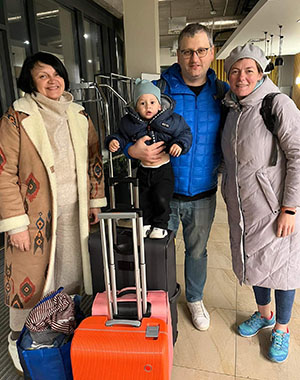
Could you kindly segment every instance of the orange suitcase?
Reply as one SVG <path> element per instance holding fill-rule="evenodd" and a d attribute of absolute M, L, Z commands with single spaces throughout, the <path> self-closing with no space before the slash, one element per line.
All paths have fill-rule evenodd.
<path fill-rule="evenodd" d="M 84 320 L 76 330 L 72 341 L 71 350 L 71 355 L 73 374 L 74 380 L 139 380 L 143 379 L 156 380 L 169 380 L 168 339 L 167 328 L 166 323 L 161 320 L 152 318 L 143 318 L 140 327 L 135 327 L 128 325 L 114 325 L 110 327 L 106 327 L 107 317 L 101 316 L 92 316 Z"/>

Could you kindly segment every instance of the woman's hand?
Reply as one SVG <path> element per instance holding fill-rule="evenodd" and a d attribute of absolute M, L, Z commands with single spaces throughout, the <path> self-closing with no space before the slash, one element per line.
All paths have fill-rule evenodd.
<path fill-rule="evenodd" d="M 165 153 L 163 152 L 165 147 L 163 141 L 159 142 L 149 145 L 145 144 L 145 141 L 150 140 L 151 140 L 151 136 L 145 136 L 141 138 L 133 145 L 128 148 L 128 154 L 132 157 L 140 160 L 144 163 L 151 165 L 154 165 L 160 161 Z"/>
<path fill-rule="evenodd" d="M 95 224 L 99 222 L 98 214 L 101 212 L 101 208 L 90 208 L 89 213 L 89 220 L 91 225 Z"/>
<path fill-rule="evenodd" d="M 282 211 L 279 216 L 278 218 L 277 227 L 277 234 L 276 232 L 277 237 L 285 237 L 293 233 L 294 232 L 296 216 L 288 214 L 283 211 Z"/>
<path fill-rule="evenodd" d="M 13 246 L 22 251 L 29 251 L 30 249 L 30 238 L 29 231 L 27 230 L 20 232 L 10 235 L 10 241 Z"/>

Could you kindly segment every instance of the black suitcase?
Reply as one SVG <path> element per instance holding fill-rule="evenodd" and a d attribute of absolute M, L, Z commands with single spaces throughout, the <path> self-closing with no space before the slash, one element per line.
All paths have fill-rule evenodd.
<path fill-rule="evenodd" d="M 174 231 L 169 231 L 168 236 L 162 239 L 152 239 L 146 238 L 144 242 L 145 246 L 145 252 L 147 267 L 147 288 L 150 290 L 167 290 L 170 296 L 174 295 L 176 291 L 176 261 Z M 134 274 L 134 262 L 132 246 L 131 233 L 130 229 L 124 229 L 117 227 L 117 236 L 118 242 L 114 246 L 116 270 L 118 271 L 117 288 L 119 290 L 127 286 L 134 286 L 135 281 Z M 89 248 L 92 271 L 93 289 L 93 293 L 101 292 L 105 291 L 104 273 L 103 271 L 100 232 L 96 231 L 89 235 Z"/>
<path fill-rule="evenodd" d="M 147 287 L 150 290 L 164 290 L 168 292 L 171 312 L 173 332 L 173 342 L 175 343 L 178 334 L 177 329 L 177 323 L 178 319 L 177 310 L 177 300 L 181 291 L 180 286 L 176 280 L 176 256 L 174 232 L 169 231 L 168 236 L 162 239 L 144 239 L 146 267 Z M 114 177 L 113 172 L 113 162 L 112 155 L 109 151 L 109 175 L 107 182 L 109 189 L 110 205 L 111 209 L 118 208 L 119 211 L 128 211 L 128 208 L 139 208 L 138 179 L 130 176 L 131 170 L 131 166 L 128 162 L 128 177 Z M 119 290 L 127 286 L 134 286 L 135 282 L 134 271 L 134 262 L 132 245 L 132 233 L 131 229 L 118 227 L 115 225 L 115 235 L 117 240 L 114 245 L 115 257 L 115 266 L 118 273 L 117 280 L 117 289 Z M 100 230 L 89 234 L 89 249 L 91 266 L 93 290 L 93 295 L 96 296 L 97 292 L 104 292 L 105 286 L 100 235 Z M 116 203 L 115 186 L 126 184 L 129 186 L 129 191 L 123 191 L 130 196 L 130 205 L 121 205 Z"/>

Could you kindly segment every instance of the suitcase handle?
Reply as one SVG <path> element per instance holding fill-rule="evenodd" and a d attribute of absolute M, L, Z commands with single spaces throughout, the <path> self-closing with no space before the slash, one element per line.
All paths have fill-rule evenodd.
<path fill-rule="evenodd" d="M 135 289 L 133 289 L 127 288 L 123 290 L 119 292 L 118 291 L 117 298 L 120 298 L 126 295 L 131 294 L 136 294 L 136 293 Z"/>
<path fill-rule="evenodd" d="M 115 208 L 109 209 L 105 211 L 105 214 L 107 214 L 107 218 L 106 216 L 105 219 L 118 219 L 122 218 L 126 219 L 126 215 L 123 214 L 127 213 L 128 215 L 127 219 L 133 218 L 133 214 L 131 213 L 136 213 L 140 217 L 144 216 L 143 215 L 143 213 L 141 209 L 125 207 L 126 208 Z M 100 215 L 99 218 L 100 220 Z"/>
<path fill-rule="evenodd" d="M 136 218 L 136 213 L 135 211 L 123 212 L 114 211 L 111 211 L 107 212 L 98 214 L 99 219 L 107 220 L 120 219 L 131 219 Z"/>
<path fill-rule="evenodd" d="M 114 314 L 113 318 L 111 319 L 120 320 L 125 319 L 134 320 L 138 320 L 138 314 L 137 307 L 136 298 L 131 299 L 133 300 L 119 300 L 117 301 L 118 305 L 118 314 Z M 148 319 L 151 315 L 151 307 L 152 307 L 151 303 L 147 302 L 147 307 L 146 312 L 143 312 L 143 317 L 148 317 Z"/>
<path fill-rule="evenodd" d="M 109 319 L 111 320 L 107 320 L 105 324 L 108 328 L 109 327 L 116 325 L 123 325 L 135 327 L 140 327 L 141 325 L 141 321 L 137 320 L 133 320 L 119 319 L 121 320 Z"/>
<path fill-rule="evenodd" d="M 131 183 L 135 186 L 133 187 L 138 187 L 138 178 L 132 177 L 109 177 L 108 180 L 109 185 L 111 186 L 115 185 L 119 183 Z"/>
<path fill-rule="evenodd" d="M 134 177 L 116 177 L 110 176 L 108 179 L 110 198 L 110 206 L 114 209 L 116 205 L 115 192 L 115 185 L 125 183 L 129 184 L 130 188 L 130 198 L 131 206 L 133 206 L 137 208 L 139 208 L 139 196 L 138 179 Z M 131 173 L 131 169 L 130 167 L 130 171 Z"/>
<path fill-rule="evenodd" d="M 135 267 L 136 303 L 137 301 L 137 314 L 138 320 L 141 320 L 147 309 L 146 270 L 145 264 L 144 241 L 142 234 L 143 228 L 143 218 L 136 212 L 107 212 L 99 214 L 102 250 L 103 254 L 104 275 L 109 315 L 109 319 L 113 319 L 113 314 L 118 315 L 118 309 L 117 302 L 115 268 L 113 246 L 112 221 L 116 219 L 131 219 L 132 223 L 133 252 Z M 110 260 L 108 261 L 106 242 L 105 224 L 105 220 L 107 220 L 109 247 L 109 254 Z"/>

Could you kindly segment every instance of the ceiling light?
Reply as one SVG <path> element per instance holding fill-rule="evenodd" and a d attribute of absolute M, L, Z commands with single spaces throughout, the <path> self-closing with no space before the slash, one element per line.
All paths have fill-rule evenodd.
<path fill-rule="evenodd" d="M 214 8 L 212 1 L 213 0 L 209 0 L 211 8 L 210 13 L 212 15 L 216 15 L 217 12 L 216 11 Z"/>
<path fill-rule="evenodd" d="M 295 83 L 298 85 L 300 85 L 300 77 L 299 75 L 296 79 Z"/>
<path fill-rule="evenodd" d="M 230 19 L 228 20 L 215 20 L 205 21 L 201 21 L 201 25 L 203 25 L 209 27 L 213 26 L 214 28 L 219 26 L 222 27 L 235 27 L 239 26 L 239 21 L 237 20 Z"/>
<path fill-rule="evenodd" d="M 279 37 L 279 54 L 276 59 L 275 62 L 275 66 L 282 66 L 284 63 L 283 59 L 281 55 L 282 51 L 282 44 L 284 36 L 283 37 L 281 33 L 282 27 L 282 25 L 279 25 L 280 34 Z"/>
<path fill-rule="evenodd" d="M 41 12 L 38 12 L 36 15 L 39 20 L 41 19 L 45 19 L 50 18 L 57 17 L 58 13 L 59 15 L 59 10 L 57 9 L 55 9 L 53 10 Z"/>
<path fill-rule="evenodd" d="M 13 17 L 8 17 L 8 22 L 19 21 L 23 18 L 20 16 L 15 16 Z"/>

